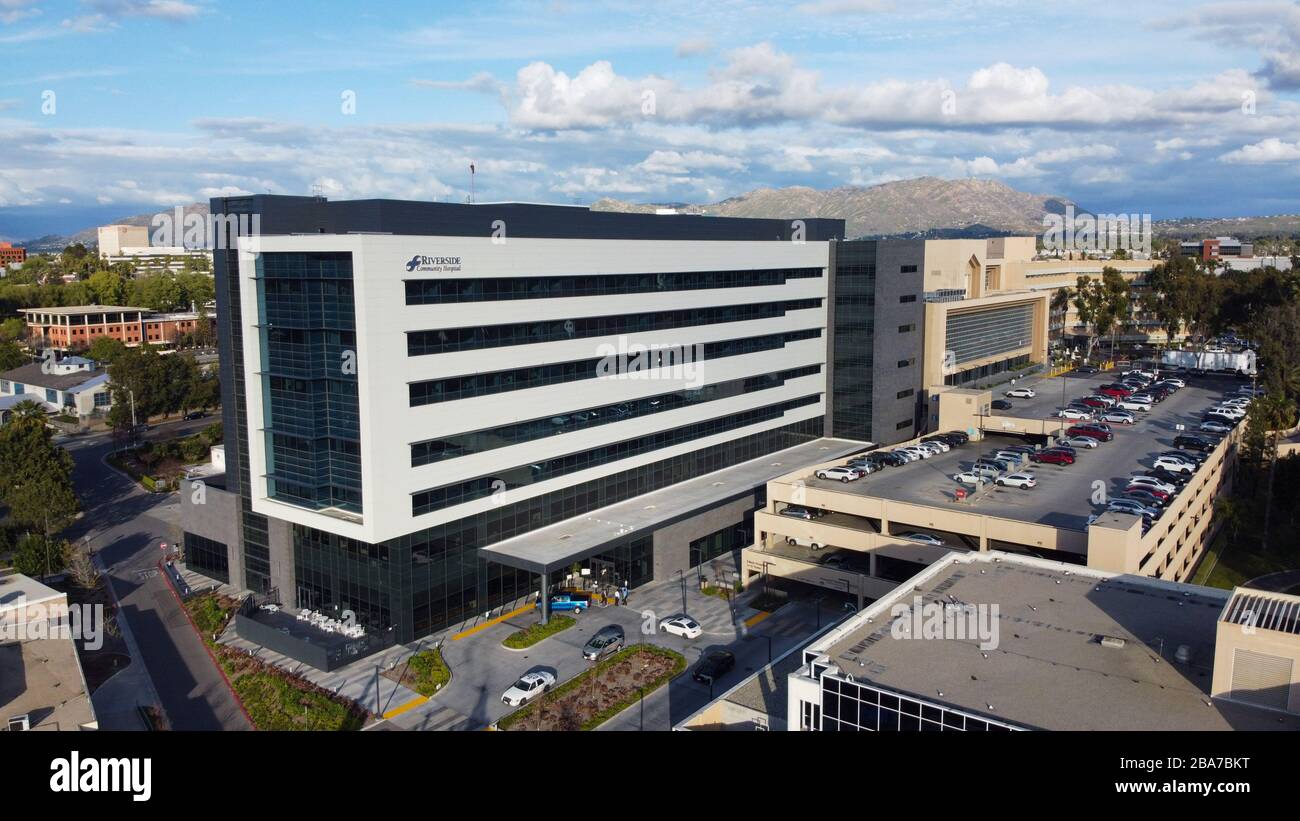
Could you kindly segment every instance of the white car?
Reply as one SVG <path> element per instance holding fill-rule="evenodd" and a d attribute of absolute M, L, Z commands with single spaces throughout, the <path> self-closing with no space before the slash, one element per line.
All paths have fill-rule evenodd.
<path fill-rule="evenodd" d="M 666 618 L 660 622 L 660 628 L 662 632 L 673 634 L 688 639 L 695 639 L 702 635 L 703 631 L 701 625 L 691 617 L 683 615 Z"/>
<path fill-rule="evenodd" d="M 815 474 L 818 479 L 829 480 L 838 480 L 842 482 L 854 481 L 861 478 L 863 473 L 855 468 L 841 467 L 834 467 L 817 470 Z"/>
<path fill-rule="evenodd" d="M 1235 419 L 1240 419 L 1245 417 L 1246 411 L 1240 408 L 1221 405 L 1211 408 L 1209 412 L 1229 416 Z"/>
<path fill-rule="evenodd" d="M 978 485 L 986 483 L 986 478 L 980 474 L 970 471 L 957 473 L 952 476 L 953 480 L 959 483 L 971 485 Z"/>
<path fill-rule="evenodd" d="M 911 453 L 921 459 L 928 459 L 935 455 L 933 451 L 916 446 L 909 446 L 902 449 L 905 452 Z"/>
<path fill-rule="evenodd" d="M 1118 403 L 1117 407 L 1122 410 L 1148 412 L 1151 410 L 1151 404 L 1138 401 L 1128 398 Z"/>
<path fill-rule="evenodd" d="M 1210 433 L 1219 434 L 1225 434 L 1231 432 L 1232 426 L 1227 423 L 1216 420 L 1206 420 L 1199 425 L 1199 430 Z"/>
<path fill-rule="evenodd" d="M 1091 437 L 1079 436 L 1067 438 L 1062 444 L 1078 449 L 1078 448 L 1091 449 L 1099 447 L 1099 441 Z"/>
<path fill-rule="evenodd" d="M 1153 466 L 1158 469 L 1163 469 L 1173 473 L 1192 473 L 1196 470 L 1192 464 L 1171 457 L 1161 456 L 1156 459 Z"/>
<path fill-rule="evenodd" d="M 923 543 L 935 546 L 944 546 L 944 542 L 937 537 L 930 534 L 915 532 L 899 533 L 900 538 L 906 539 L 911 541 Z"/>
<path fill-rule="evenodd" d="M 1015 473 L 1006 476 L 1000 477 L 995 481 L 997 485 L 1009 487 L 1016 487 L 1026 489 L 1035 487 L 1036 483 L 1034 476 L 1030 473 Z"/>
<path fill-rule="evenodd" d="M 1183 379 L 1175 377 L 1167 377 L 1163 377 L 1163 381 L 1181 389 L 1186 387 L 1186 383 Z"/>
<path fill-rule="evenodd" d="M 1070 420 L 1086 420 L 1092 418 L 1092 414 L 1084 412 L 1080 410 L 1071 408 L 1066 408 L 1059 411 L 1056 415 L 1060 418 Z"/>
<path fill-rule="evenodd" d="M 535 671 L 524 674 L 502 695 L 502 702 L 508 706 L 517 707 L 529 701 L 545 692 L 555 685 L 556 679 L 552 673 L 545 671 Z"/>
<path fill-rule="evenodd" d="M 1154 488 L 1168 494 L 1173 495 L 1177 490 L 1176 486 L 1153 477 L 1147 476 L 1135 476 L 1128 480 L 1128 486 L 1142 486 Z"/>
<path fill-rule="evenodd" d="M 1034 390 L 1027 388 L 1015 388 L 1005 392 L 1004 396 L 1011 398 L 1033 398 L 1037 395 Z"/>
<path fill-rule="evenodd" d="M 1250 397 L 1239 396 L 1226 399 L 1219 403 L 1221 405 L 1241 408 L 1246 409 L 1251 405 L 1253 400 Z"/>
<path fill-rule="evenodd" d="M 1101 418 L 1104 422 L 1112 422 L 1120 424 L 1134 424 L 1136 420 L 1132 413 L 1126 410 L 1112 410 L 1104 414 Z"/>

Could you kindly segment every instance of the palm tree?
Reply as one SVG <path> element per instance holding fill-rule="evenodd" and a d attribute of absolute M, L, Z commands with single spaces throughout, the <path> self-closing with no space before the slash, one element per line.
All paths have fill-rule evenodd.
<path fill-rule="evenodd" d="M 1269 470 L 1265 496 L 1265 510 L 1261 550 L 1267 553 L 1276 468 L 1278 443 L 1282 430 L 1290 428 L 1296 421 L 1296 402 L 1278 394 L 1271 394 L 1260 399 L 1258 411 L 1262 422 L 1266 422 L 1266 447 L 1269 458 Z"/>
<path fill-rule="evenodd" d="M 36 401 L 28 399 L 19 402 L 12 409 L 10 418 L 15 421 L 26 419 L 32 419 L 44 422 L 48 416 L 48 413 L 43 406 Z"/>

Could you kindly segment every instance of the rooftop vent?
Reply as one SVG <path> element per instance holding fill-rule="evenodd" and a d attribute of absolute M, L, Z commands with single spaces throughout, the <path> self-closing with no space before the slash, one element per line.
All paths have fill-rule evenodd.
<path fill-rule="evenodd" d="M 1120 637 L 1112 636 L 1102 636 L 1099 643 L 1103 646 L 1111 648 L 1120 649 L 1126 646 L 1126 640 Z"/>

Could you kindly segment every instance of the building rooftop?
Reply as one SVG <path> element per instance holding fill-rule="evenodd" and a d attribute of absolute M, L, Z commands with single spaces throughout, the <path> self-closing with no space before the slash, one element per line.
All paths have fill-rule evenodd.
<path fill-rule="evenodd" d="M 635 533 L 645 533 L 684 517 L 704 507 L 715 506 L 747 493 L 795 467 L 827 461 L 867 449 L 870 443 L 834 438 L 821 438 L 642 495 L 481 548 L 478 553 L 486 559 L 533 572 L 548 572 L 602 551 L 610 542 Z"/>
<path fill-rule="evenodd" d="M 995 553 L 953 555 L 934 564 L 805 651 L 804 658 L 820 654 L 854 679 L 1028 728 L 1064 730 L 1299 730 L 1300 717 L 1210 698 L 1217 622 L 1229 599 L 1228 591 L 1098 571 L 1055 562 Z M 997 605 L 996 646 L 981 650 L 979 637 L 934 639 L 894 638 L 897 605 L 910 608 L 896 618 L 911 619 L 911 607 L 917 595 L 925 605 Z"/>
<path fill-rule="evenodd" d="M 88 370 L 79 370 L 62 374 L 44 373 L 41 363 L 30 363 L 0 374 L 0 379 L 32 386 L 63 391 L 81 387 L 90 381 L 102 376 L 106 378 L 107 374 L 102 369 Z"/>
<path fill-rule="evenodd" d="M 20 309 L 20 313 L 33 314 L 74 315 L 88 313 L 117 312 L 134 312 L 153 313 L 149 309 L 140 307 L 104 305 L 93 305 Z"/>

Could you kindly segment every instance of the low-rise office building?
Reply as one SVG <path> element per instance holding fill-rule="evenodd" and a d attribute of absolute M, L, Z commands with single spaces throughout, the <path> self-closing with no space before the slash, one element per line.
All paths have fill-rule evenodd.
<path fill-rule="evenodd" d="M 211 337 L 216 320 L 197 311 L 168 313 L 152 311 L 146 308 L 122 306 L 86 305 L 77 306 L 25 309 L 19 311 L 26 316 L 28 342 L 35 347 L 59 350 L 85 350 L 95 338 L 105 336 L 116 339 L 130 348 L 143 344 L 165 346 L 174 345 L 186 336 L 202 332 Z"/>
<path fill-rule="evenodd" d="M 100 258 L 109 264 L 122 262 L 129 263 L 140 273 L 177 272 L 185 269 L 187 264 L 193 260 L 209 261 L 211 252 L 203 249 L 193 249 L 180 246 L 151 246 L 148 226 L 110 225 L 98 227 L 98 250 Z"/>
<path fill-rule="evenodd" d="M 1239 588 L 1232 592 L 993 551 L 946 556 L 805 648 L 798 668 L 788 676 L 786 728 L 793 731 L 1242 730 L 1300 730 L 1300 597 Z"/>
<path fill-rule="evenodd" d="M 17 247 L 8 242 L 0 242 L 0 269 L 3 269 L 10 265 L 20 266 L 26 259 L 26 250 L 22 247 Z"/>
<path fill-rule="evenodd" d="M 0 411 L 6 421 L 16 405 L 24 401 L 35 401 L 49 413 L 66 413 L 84 420 L 107 412 L 113 403 L 108 373 L 94 361 L 79 357 L 66 357 L 56 362 L 31 363 L 0 373 Z"/>

